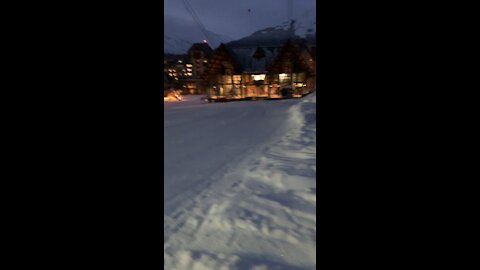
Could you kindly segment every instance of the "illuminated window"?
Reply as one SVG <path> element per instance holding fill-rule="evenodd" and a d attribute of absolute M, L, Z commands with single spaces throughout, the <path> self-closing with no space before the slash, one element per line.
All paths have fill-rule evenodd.
<path fill-rule="evenodd" d="M 186 67 L 192 67 L 192 64 L 186 64 Z"/>
<path fill-rule="evenodd" d="M 206 60 L 204 60 L 204 63 L 208 63 L 208 61 Z"/>
<path fill-rule="evenodd" d="M 233 78 L 233 83 L 236 84 L 240 84 L 241 80 L 241 75 L 234 75 Z"/>
<path fill-rule="evenodd" d="M 178 60 L 178 63 L 183 63 L 183 61 L 182 60 Z"/>
<path fill-rule="evenodd" d="M 225 76 L 222 76 L 222 83 L 227 84 L 227 83 L 231 83 L 231 76 L 227 75 L 223 75 Z"/>
<path fill-rule="evenodd" d="M 279 82 L 282 83 L 290 82 L 290 78 L 291 78 L 290 74 L 282 73 L 283 74 L 279 74 Z"/>
<path fill-rule="evenodd" d="M 257 75 L 252 75 L 255 82 L 256 81 L 260 81 L 265 79 L 265 74 L 259 74 Z"/>

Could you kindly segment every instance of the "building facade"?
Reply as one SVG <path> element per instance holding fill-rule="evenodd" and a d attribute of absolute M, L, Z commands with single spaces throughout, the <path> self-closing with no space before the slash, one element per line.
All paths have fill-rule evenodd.
<path fill-rule="evenodd" d="M 206 94 L 206 80 L 205 76 L 210 59 L 213 55 L 213 51 L 207 43 L 194 43 L 186 55 L 182 55 L 164 54 L 164 78 L 166 78 L 166 83 L 164 83 L 165 90 L 172 89 L 181 90 L 183 94 Z"/>
<path fill-rule="evenodd" d="M 206 43 L 194 43 L 188 52 L 189 64 L 192 70 L 192 75 L 187 81 L 187 86 L 189 94 L 206 94 L 206 75 L 207 67 L 211 58 L 213 55 L 213 51 L 211 47 Z"/>
<path fill-rule="evenodd" d="M 301 97 L 315 90 L 316 73 L 314 53 L 309 47 L 305 40 L 287 41 L 283 44 L 271 46 L 229 46 L 222 44 L 214 51 L 206 72 L 206 84 L 208 99 L 213 100 L 251 99 L 266 98 Z"/>
<path fill-rule="evenodd" d="M 165 90 L 172 89 L 183 90 L 185 86 L 185 82 L 188 78 L 192 76 L 191 68 L 188 67 L 188 55 L 184 55 L 164 54 L 164 78 L 166 78 Z"/>

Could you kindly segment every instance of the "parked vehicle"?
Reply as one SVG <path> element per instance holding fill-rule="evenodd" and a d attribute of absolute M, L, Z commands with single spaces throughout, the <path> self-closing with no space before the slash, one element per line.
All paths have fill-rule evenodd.
<path fill-rule="evenodd" d="M 292 98 L 293 96 L 293 90 L 292 86 L 284 86 L 283 88 L 282 86 L 281 93 L 283 98 Z"/>

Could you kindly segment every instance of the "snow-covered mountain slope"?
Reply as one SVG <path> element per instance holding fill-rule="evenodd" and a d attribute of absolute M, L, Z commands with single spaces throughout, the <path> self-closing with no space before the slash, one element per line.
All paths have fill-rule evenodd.
<path fill-rule="evenodd" d="M 294 27 L 295 35 L 304 38 L 316 34 L 316 15 L 315 10 L 308 10 L 300 14 L 294 18 L 295 22 Z M 290 21 L 286 21 L 272 28 L 276 30 L 280 29 L 287 30 L 290 28 Z"/>
<path fill-rule="evenodd" d="M 301 37 L 305 38 L 309 36 L 316 35 L 316 11 L 317 10 L 313 9 L 312 10 L 308 10 L 295 18 L 295 34 Z"/>
<path fill-rule="evenodd" d="M 273 27 L 269 27 L 255 32 L 249 36 L 243 38 L 229 43 L 232 46 L 241 46 L 254 44 L 261 46 L 267 46 L 276 44 L 280 44 L 291 38 L 290 33 L 290 21 L 286 21 Z M 316 34 L 316 15 L 315 10 L 309 10 L 296 16 L 294 26 L 294 37 L 299 38 L 299 37 L 308 39 L 315 42 Z"/>
<path fill-rule="evenodd" d="M 170 16 L 164 15 L 164 53 L 181 54 L 186 53 L 193 43 L 201 42 L 206 39 L 203 33 L 198 25 L 194 21 L 190 21 Z M 225 43 L 231 40 L 231 38 L 208 31 L 208 34 L 211 40 L 208 40 L 211 47 L 216 48 L 221 42 Z"/>

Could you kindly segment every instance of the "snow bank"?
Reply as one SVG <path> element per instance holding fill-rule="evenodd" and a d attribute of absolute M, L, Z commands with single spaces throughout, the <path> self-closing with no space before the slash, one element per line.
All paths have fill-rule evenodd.
<path fill-rule="evenodd" d="M 169 102 L 164 102 L 164 109 L 173 109 L 184 108 L 194 106 L 196 106 L 209 103 L 205 100 L 205 95 L 182 95 L 182 99 L 181 101 Z"/>
<path fill-rule="evenodd" d="M 174 213 L 165 218 L 164 261 L 164 269 L 315 269 L 316 261 L 316 93 L 298 101 L 286 111 L 286 124 L 279 136 L 256 151 L 252 152 L 229 170 L 214 184 L 198 193 L 188 208 Z"/>

